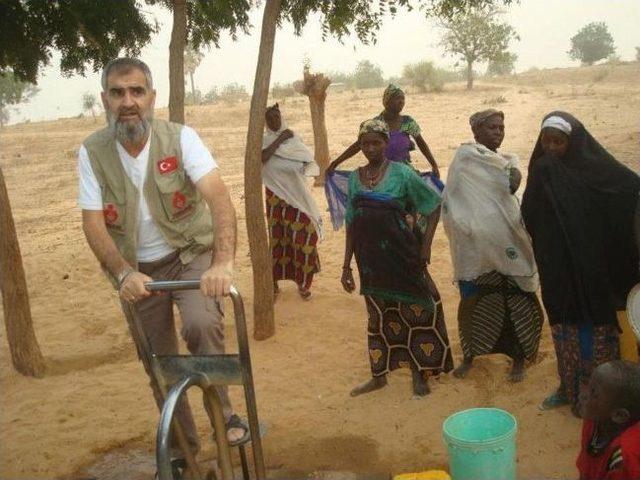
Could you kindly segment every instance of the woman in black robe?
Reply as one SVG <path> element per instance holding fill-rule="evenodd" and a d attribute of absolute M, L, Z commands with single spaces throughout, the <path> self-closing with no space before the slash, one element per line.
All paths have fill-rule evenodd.
<path fill-rule="evenodd" d="M 640 177 L 618 161 L 597 142 L 577 119 L 565 112 L 552 112 L 546 116 L 529 164 L 529 174 L 522 202 L 522 216 L 531 237 L 541 282 L 542 298 L 551 326 L 560 379 L 560 388 L 543 402 L 542 407 L 549 408 L 570 403 L 575 414 L 578 410 L 580 387 L 587 381 L 594 366 L 619 357 L 617 310 L 623 310 L 627 294 L 638 279 L 638 252 L 634 244 L 633 221 L 638 204 Z"/>

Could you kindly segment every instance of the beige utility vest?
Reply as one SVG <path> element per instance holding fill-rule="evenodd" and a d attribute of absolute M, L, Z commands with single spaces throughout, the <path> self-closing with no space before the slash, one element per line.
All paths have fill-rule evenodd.
<path fill-rule="evenodd" d="M 182 263 L 188 263 L 201 253 L 213 247 L 213 232 L 211 215 L 198 190 L 185 173 L 180 143 L 181 125 L 161 120 L 153 120 L 151 129 L 148 164 L 143 192 L 154 222 L 169 245 L 179 251 Z M 121 254 L 130 265 L 137 269 L 137 243 L 139 200 L 139 192 L 125 171 L 116 147 L 116 141 L 109 129 L 105 128 L 89 136 L 84 142 L 94 174 L 100 186 L 106 227 Z M 107 273 L 114 284 L 114 277 Z"/>

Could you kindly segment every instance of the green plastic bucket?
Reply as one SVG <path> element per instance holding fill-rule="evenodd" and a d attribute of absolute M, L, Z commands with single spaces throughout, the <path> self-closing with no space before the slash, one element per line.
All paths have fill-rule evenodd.
<path fill-rule="evenodd" d="M 453 480 L 516 480 L 516 445 L 515 440 L 517 428 L 517 422 L 514 416 L 504 410 L 493 408 L 475 408 L 456 413 L 447 418 L 443 425 L 443 438 L 448 447 L 450 463 L 450 473 Z"/>

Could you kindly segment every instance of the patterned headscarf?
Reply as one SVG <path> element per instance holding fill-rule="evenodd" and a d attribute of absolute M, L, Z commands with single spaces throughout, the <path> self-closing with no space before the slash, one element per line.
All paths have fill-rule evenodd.
<path fill-rule="evenodd" d="M 394 84 L 389 84 L 383 93 L 383 97 L 382 102 L 384 107 L 386 107 L 390 100 L 394 97 L 398 95 L 404 95 L 404 91 L 398 86 Z"/>
<path fill-rule="evenodd" d="M 500 115 L 504 121 L 504 112 L 492 108 L 488 109 L 477 112 L 470 116 L 469 121 L 470 127 L 474 130 L 485 122 L 491 117 L 495 115 Z"/>
<path fill-rule="evenodd" d="M 389 129 L 387 124 L 385 121 L 377 119 L 373 119 L 362 122 L 359 129 L 359 138 L 363 135 L 367 133 L 377 133 L 385 136 L 388 141 L 389 139 Z"/>

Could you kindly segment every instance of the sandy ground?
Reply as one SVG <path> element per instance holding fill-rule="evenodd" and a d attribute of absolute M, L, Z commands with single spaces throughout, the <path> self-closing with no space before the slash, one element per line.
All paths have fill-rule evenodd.
<path fill-rule="evenodd" d="M 556 386 L 555 357 L 546 325 L 537 363 L 531 367 L 523 384 L 511 385 L 505 379 L 509 361 L 500 355 L 480 358 L 466 381 L 444 376 L 432 383 L 433 393 L 424 400 L 411 400 L 410 377 L 405 371 L 392 374 L 387 389 L 354 399 L 347 394 L 352 386 L 368 377 L 364 303 L 359 296 L 344 293 L 339 283 L 345 232 L 328 231 L 320 250 L 323 269 L 314 282 L 311 301 L 301 301 L 292 284 L 284 284 L 276 306 L 277 333 L 272 339 L 251 344 L 260 418 L 270 429 L 265 440 L 267 466 L 303 471 L 340 470 L 398 473 L 447 466 L 447 454 L 441 438 L 441 423 L 450 414 L 469 407 L 496 406 L 512 412 L 518 419 L 518 478 L 575 478 L 574 460 L 578 451 L 579 423 L 567 409 L 542 413 L 536 406 Z M 12 370 L 4 333 L 0 333 L 0 374 L 1 390 L 0 477 L 5 478 L 51 478 L 77 471 L 117 447 L 153 449 L 157 412 L 113 293 L 84 241 L 77 206 L 76 151 L 83 138 L 103 123 L 85 118 L 13 126 L 0 131 L 1 159 L 17 226 L 28 282 L 35 329 L 49 368 L 45 379 L 24 378 Z M 471 93 L 454 84 L 441 94 L 408 93 L 405 111 L 416 118 L 440 165 L 446 166 L 458 145 L 471 137 L 466 118 L 471 112 L 491 105 L 505 110 L 507 130 L 503 150 L 518 153 L 525 167 L 544 113 L 559 108 L 573 112 L 616 157 L 636 170 L 639 156 L 640 64 L 538 72 L 490 84 L 481 81 Z M 243 157 L 248 104 L 187 107 L 187 123 L 195 127 L 217 158 L 238 209 L 240 237 L 237 261 L 237 284 L 251 313 L 252 295 L 243 199 Z M 333 157 L 353 141 L 360 121 L 379 113 L 381 90 L 331 93 L 326 104 L 330 146 Z M 449 334 L 457 362 L 461 356 L 456 324 L 458 294 L 452 283 L 448 243 L 440 226 L 436 235 L 431 270 L 443 296 Z M 311 144 L 313 137 L 306 98 L 298 97 L 279 101 L 287 123 Z M 203 437 L 208 429 L 200 403 L 193 400 Z M 326 204 L 321 188 L 313 192 L 323 211 Z M 228 345 L 235 345 L 232 324 L 228 324 Z M 231 395 L 241 410 L 241 393 L 237 388 Z M 364 161 L 359 155 L 344 166 L 352 168 Z M 422 168 L 426 160 L 415 157 Z"/>

